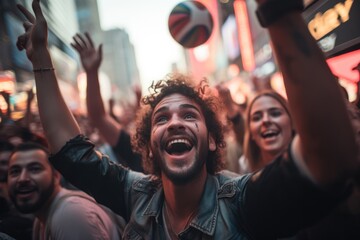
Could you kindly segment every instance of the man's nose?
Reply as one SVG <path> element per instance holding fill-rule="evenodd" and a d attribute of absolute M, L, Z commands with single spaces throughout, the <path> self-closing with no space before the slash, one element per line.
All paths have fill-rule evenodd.
<path fill-rule="evenodd" d="M 173 116 L 170 120 L 168 127 L 169 132 L 170 131 L 173 131 L 185 129 L 183 122 L 178 116 Z"/>
<path fill-rule="evenodd" d="M 29 176 L 28 171 L 27 171 L 24 169 L 23 169 L 20 174 L 18 180 L 20 182 L 24 182 L 29 181 Z"/>

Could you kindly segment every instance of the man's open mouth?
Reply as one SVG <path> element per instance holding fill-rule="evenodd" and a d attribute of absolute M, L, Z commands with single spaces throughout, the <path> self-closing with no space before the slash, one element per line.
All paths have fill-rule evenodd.
<path fill-rule="evenodd" d="M 168 154 L 173 155 L 180 155 L 191 150 L 193 146 L 193 145 L 189 140 L 182 138 L 178 138 L 180 139 L 174 139 L 168 142 L 165 149 Z"/>
<path fill-rule="evenodd" d="M 25 187 L 18 187 L 16 190 L 16 194 L 20 194 L 18 195 L 24 194 L 28 194 L 33 192 L 36 191 L 36 187 L 32 186 L 26 186 L 28 187 L 23 186 Z"/>

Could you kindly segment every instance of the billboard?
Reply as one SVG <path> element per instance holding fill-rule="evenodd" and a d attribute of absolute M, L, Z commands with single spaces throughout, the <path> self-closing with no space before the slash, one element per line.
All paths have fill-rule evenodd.
<path fill-rule="evenodd" d="M 221 29 L 224 46 L 224 48 L 228 58 L 232 61 L 236 59 L 240 54 L 240 50 L 239 45 L 237 28 L 236 21 L 235 17 L 231 14 L 226 20 L 222 26 Z"/>
<path fill-rule="evenodd" d="M 308 28 L 312 35 L 317 41 L 319 45 L 325 54 L 326 57 L 333 56 L 343 51 L 360 43 L 360 30 L 359 26 L 360 20 L 360 1 L 350 0 L 329 0 L 323 1 L 317 1 L 303 12 L 303 16 L 307 23 Z"/>

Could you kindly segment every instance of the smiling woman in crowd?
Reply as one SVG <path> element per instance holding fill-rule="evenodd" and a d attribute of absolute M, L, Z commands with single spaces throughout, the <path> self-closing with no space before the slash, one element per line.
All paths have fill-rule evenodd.
<path fill-rule="evenodd" d="M 255 96 L 248 106 L 246 114 L 245 132 L 244 141 L 244 157 L 240 159 L 240 163 L 242 172 L 252 172 L 260 169 L 286 151 L 295 133 L 287 102 L 281 95 L 271 90 L 265 90 Z"/>

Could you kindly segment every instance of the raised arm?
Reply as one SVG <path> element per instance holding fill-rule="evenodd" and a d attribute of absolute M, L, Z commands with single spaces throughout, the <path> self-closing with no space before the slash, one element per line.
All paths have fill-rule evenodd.
<path fill-rule="evenodd" d="M 7 119 L 11 119 L 11 108 L 10 97 L 10 93 L 3 91 L 1 91 L 0 94 L 4 99 L 6 103 L 7 107 L 6 109 L 6 113 L 2 115 L 4 116 L 3 117 Z"/>
<path fill-rule="evenodd" d="M 85 32 L 85 36 L 78 34 L 73 37 L 74 43 L 71 44 L 74 49 L 79 53 L 81 60 L 82 65 L 86 73 L 87 77 L 87 94 L 86 101 L 88 113 L 90 120 L 94 127 L 98 128 L 101 134 L 105 139 L 111 146 L 115 146 L 118 140 L 121 133 L 122 126 L 113 119 L 110 114 L 106 113 L 103 101 L 101 95 L 98 74 L 99 69 L 102 59 L 102 45 L 100 45 L 98 49 L 95 49 L 93 42 L 89 34 Z"/>
<path fill-rule="evenodd" d="M 35 18 L 27 9 L 21 5 L 18 5 L 19 10 L 24 14 L 28 21 L 24 22 L 25 33 L 19 36 L 17 42 L 17 47 L 21 50 L 26 50 L 27 56 L 32 63 L 34 72 L 37 91 L 37 97 L 41 121 L 50 147 L 50 151 L 54 153 L 59 151 L 66 142 L 80 133 L 79 128 L 70 111 L 65 103 L 60 91 L 54 71 L 52 61 L 49 53 L 47 41 L 47 23 L 42 13 L 39 0 L 33 0 L 32 7 L 35 14 Z"/>
<path fill-rule="evenodd" d="M 242 111 L 240 107 L 233 101 L 229 88 L 221 84 L 220 84 L 216 86 L 220 98 L 224 104 L 226 111 L 226 115 L 228 119 L 232 124 L 232 128 L 234 132 L 236 139 L 240 146 L 242 146 L 244 141 L 244 139 L 245 125 Z"/>
<path fill-rule="evenodd" d="M 353 71 L 357 71 L 358 72 L 358 76 L 357 87 L 356 99 L 355 99 L 354 103 L 360 110 L 360 61 L 356 66 L 352 68 Z"/>
<path fill-rule="evenodd" d="M 31 111 L 31 104 L 34 98 L 34 93 L 32 89 L 30 89 L 26 92 L 27 94 L 27 96 L 26 109 L 22 125 L 23 127 L 30 128 L 30 123 L 31 123 L 33 119 L 33 115 Z"/>
<path fill-rule="evenodd" d="M 299 134 L 294 143 L 293 149 L 298 149 L 311 176 L 316 182 L 322 185 L 330 184 L 340 179 L 354 166 L 357 149 L 352 128 L 346 109 L 345 102 L 337 83 L 326 62 L 322 52 L 308 30 L 299 10 L 293 10 L 286 13 L 276 21 L 268 26 L 270 35 L 279 65 L 284 77 L 284 81 L 289 102 L 295 124 Z M 272 2 L 284 3 L 288 1 L 303 1 L 297 0 L 272 0 Z M 271 0 L 257 0 L 259 5 L 265 4 Z"/>

